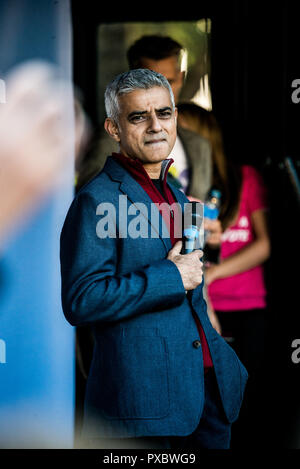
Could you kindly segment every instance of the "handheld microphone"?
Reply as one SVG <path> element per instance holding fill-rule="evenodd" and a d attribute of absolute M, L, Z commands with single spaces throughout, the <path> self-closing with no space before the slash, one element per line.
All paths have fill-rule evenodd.
<path fill-rule="evenodd" d="M 183 224 L 182 247 L 181 254 L 187 254 L 192 252 L 196 249 L 203 249 L 204 241 L 204 231 L 202 226 L 204 210 L 204 204 L 200 202 L 193 202 L 195 201 L 185 204 L 185 208 L 183 216 Z"/>

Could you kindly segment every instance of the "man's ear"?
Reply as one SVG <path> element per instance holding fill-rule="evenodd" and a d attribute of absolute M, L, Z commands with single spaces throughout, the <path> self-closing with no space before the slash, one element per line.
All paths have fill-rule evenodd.
<path fill-rule="evenodd" d="M 185 80 L 186 74 L 186 73 L 184 70 L 180 72 L 181 76 L 181 83 L 183 87 L 183 85 Z"/>
<path fill-rule="evenodd" d="M 104 123 L 104 127 L 106 131 L 116 142 L 120 142 L 119 131 L 118 127 L 114 121 L 110 118 L 106 118 L 105 122 Z"/>
<path fill-rule="evenodd" d="M 178 117 L 178 110 L 176 106 L 174 109 L 174 118 L 176 127 L 177 127 Z"/>

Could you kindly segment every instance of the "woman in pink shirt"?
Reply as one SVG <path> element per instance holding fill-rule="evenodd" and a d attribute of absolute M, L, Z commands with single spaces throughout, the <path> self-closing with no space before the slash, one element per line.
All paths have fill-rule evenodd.
<path fill-rule="evenodd" d="M 224 337 L 235 350 L 249 372 L 249 377 L 244 404 L 239 419 L 242 431 L 237 432 L 235 440 L 233 431 L 232 444 L 259 445 L 258 428 L 260 424 L 257 420 L 262 411 L 258 404 L 262 390 L 261 380 L 264 373 L 264 358 L 266 305 L 266 292 L 263 265 L 270 255 L 270 241 L 268 231 L 266 190 L 261 176 L 255 168 L 247 165 L 240 166 L 232 164 L 225 156 L 223 149 L 222 133 L 212 113 L 192 103 L 185 103 L 178 106 L 179 114 L 178 120 L 182 127 L 186 126 L 207 138 L 212 145 L 213 165 L 213 188 L 218 189 L 222 195 L 219 217 L 222 227 L 219 262 L 206 266 L 205 279 L 210 301 L 220 324 L 220 329 Z"/>
<path fill-rule="evenodd" d="M 215 311 L 236 311 L 258 309 L 264 309 L 266 305 L 266 293 L 262 263 L 269 257 L 270 245 L 267 227 L 266 213 L 267 205 L 265 188 L 260 174 L 252 166 L 241 166 L 241 175 L 242 179 L 239 206 L 235 216 L 222 233 L 220 251 L 220 262 L 209 267 L 206 272 L 206 283 L 209 287 L 209 294 Z"/>

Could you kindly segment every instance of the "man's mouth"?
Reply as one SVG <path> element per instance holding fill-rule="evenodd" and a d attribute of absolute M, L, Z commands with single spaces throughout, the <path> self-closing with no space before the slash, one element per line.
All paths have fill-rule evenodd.
<path fill-rule="evenodd" d="M 162 143 L 167 141 L 166 140 L 165 138 L 159 138 L 161 139 L 156 139 L 145 141 L 145 144 L 148 145 L 154 145 Z"/>

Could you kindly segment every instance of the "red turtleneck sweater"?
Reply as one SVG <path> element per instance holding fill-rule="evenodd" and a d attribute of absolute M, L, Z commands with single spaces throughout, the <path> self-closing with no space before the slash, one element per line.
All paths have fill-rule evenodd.
<path fill-rule="evenodd" d="M 172 193 L 167 183 L 167 175 L 170 165 L 174 162 L 170 158 L 162 176 L 162 186 L 165 197 L 163 197 L 160 191 L 156 187 L 141 163 L 138 159 L 132 159 L 119 153 L 113 153 L 112 157 L 129 172 L 145 191 L 151 199 L 153 203 L 162 204 L 167 201 L 169 205 L 175 204 L 177 202 Z M 196 314 L 193 314 L 199 334 L 202 347 L 204 367 L 206 369 L 211 368 L 213 365 L 210 353 L 204 332 L 198 317 Z M 166 218 L 166 225 L 170 227 L 170 237 L 172 246 L 181 239 L 174 236 L 174 220 L 179 218 L 170 215 L 170 211 L 166 212 L 166 210 L 159 207 L 161 213 L 164 218 Z"/>

